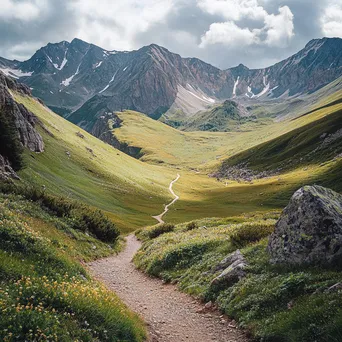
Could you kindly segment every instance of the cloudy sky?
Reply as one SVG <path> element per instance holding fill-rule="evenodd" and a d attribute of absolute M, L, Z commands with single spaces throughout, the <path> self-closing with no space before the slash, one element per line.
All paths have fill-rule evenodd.
<path fill-rule="evenodd" d="M 342 37 L 342 0 L 122 0 L 0 0 L 0 56 L 22 60 L 29 58 L 37 49 L 49 42 L 69 41 L 76 37 L 110 50 L 127 50 L 136 49 L 151 43 L 157 43 L 185 57 L 196 57 L 222 68 L 227 68 L 242 63 L 252 68 L 268 66 L 298 51 L 311 39 L 325 37 Z"/>

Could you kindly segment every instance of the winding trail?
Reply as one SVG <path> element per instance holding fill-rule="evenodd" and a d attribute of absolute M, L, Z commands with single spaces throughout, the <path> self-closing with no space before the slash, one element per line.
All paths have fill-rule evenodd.
<path fill-rule="evenodd" d="M 170 182 L 169 189 L 170 193 L 172 194 L 174 198 L 169 204 L 165 205 L 165 209 L 164 210 L 160 215 L 156 216 L 151 216 L 155 219 L 160 223 L 162 224 L 165 223 L 162 218 L 168 211 L 170 206 L 174 204 L 179 198 L 179 196 L 175 194 L 175 193 L 172 188 L 174 183 L 178 181 L 180 177 L 180 174 L 177 174 L 177 178 Z"/>
<path fill-rule="evenodd" d="M 199 310 L 204 308 L 199 302 L 187 295 L 178 291 L 175 285 L 164 284 L 158 279 L 149 277 L 137 270 L 131 262 L 132 258 L 142 245 L 133 235 L 128 236 L 125 250 L 116 256 L 98 260 L 88 264 L 92 274 L 105 283 L 108 288 L 113 290 L 132 310 L 140 314 L 147 324 L 149 332 L 149 342 L 179 342 L 183 341 L 196 342 L 207 342 L 211 341 L 222 342 L 247 342 L 246 337 L 225 317 L 216 312 L 199 313 Z"/>

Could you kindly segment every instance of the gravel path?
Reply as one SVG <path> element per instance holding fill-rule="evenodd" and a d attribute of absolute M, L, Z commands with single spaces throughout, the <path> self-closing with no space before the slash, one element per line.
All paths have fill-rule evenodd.
<path fill-rule="evenodd" d="M 149 342 L 179 342 L 183 341 L 200 342 L 218 341 L 223 342 L 246 342 L 247 340 L 241 332 L 235 328 L 234 324 L 225 317 L 216 312 L 199 312 L 205 307 L 189 296 L 178 291 L 174 285 L 164 284 L 158 279 L 151 278 L 136 269 L 131 262 L 132 258 L 142 244 L 131 234 L 127 239 L 127 244 L 125 250 L 116 256 L 98 260 L 88 264 L 92 274 L 102 281 L 111 289 L 134 311 L 140 314 L 148 325 L 149 335 Z"/>

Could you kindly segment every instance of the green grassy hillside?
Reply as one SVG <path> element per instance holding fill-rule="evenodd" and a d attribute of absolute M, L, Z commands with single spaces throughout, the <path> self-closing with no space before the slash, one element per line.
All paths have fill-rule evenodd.
<path fill-rule="evenodd" d="M 249 132 L 231 132 L 227 133 L 217 132 L 182 132 L 159 122 L 153 120 L 137 112 L 127 111 L 118 114 L 122 121 L 122 126 L 113 131 L 119 140 L 135 146 L 141 147 L 144 154 L 141 160 L 151 164 L 161 164 L 169 168 L 176 168 L 181 170 L 181 179 L 174 185 L 174 189 L 180 198 L 167 214 L 165 219 L 175 223 L 211 216 L 222 217 L 229 215 L 237 215 L 248 211 L 265 210 L 284 207 L 293 192 L 303 185 L 318 183 L 329 186 L 338 191 L 342 190 L 340 185 L 340 176 L 338 170 L 341 163 L 341 159 L 333 159 L 337 155 L 335 150 L 326 149 L 319 159 L 312 153 L 313 158 L 308 159 L 306 163 L 293 163 L 293 168 L 285 168 L 280 174 L 251 182 L 224 180 L 219 181 L 208 177 L 207 173 L 218 168 L 225 158 L 230 157 L 224 164 L 235 163 L 243 155 L 253 156 L 255 150 L 260 149 L 260 143 L 265 142 L 263 146 L 271 146 L 273 142 L 282 141 L 286 136 L 293 137 L 291 150 L 288 154 L 289 159 L 297 160 L 294 154 L 295 149 L 302 156 L 307 156 L 307 147 L 313 151 L 318 145 L 313 145 L 313 141 L 317 139 L 317 144 L 325 139 L 318 138 L 324 133 L 331 133 L 340 126 L 338 122 L 342 104 L 338 101 L 341 97 L 341 90 L 316 103 L 316 110 L 311 110 L 305 115 L 300 115 L 295 119 L 289 119 L 273 123 Z M 268 149 L 265 153 L 268 159 L 254 157 L 255 161 L 259 162 L 266 161 L 259 168 L 263 170 L 278 164 L 277 160 L 281 161 L 282 154 L 275 148 L 273 158 Z M 340 146 L 340 141 L 336 140 L 336 146 Z M 281 162 L 287 165 L 288 159 Z M 304 134 L 309 127 L 311 131 Z"/>
<path fill-rule="evenodd" d="M 220 173 L 224 174 L 230 167 L 238 165 L 245 165 L 250 169 L 257 172 L 266 171 L 275 171 L 281 174 L 291 172 L 298 169 L 317 168 L 321 168 L 326 165 L 331 165 L 331 170 L 315 178 L 316 182 L 325 185 L 331 185 L 336 191 L 342 191 L 342 183 L 339 175 L 336 171 L 341 164 L 342 152 L 342 126 L 341 122 L 342 114 L 342 95 L 332 97 L 329 102 L 321 105 L 319 109 L 314 110 L 304 114 L 300 117 L 290 121 L 295 123 L 300 121 L 304 118 L 324 111 L 326 115 L 314 121 L 269 141 L 235 155 L 224 162 L 221 167 Z"/>
<path fill-rule="evenodd" d="M 177 173 L 181 173 L 181 179 L 173 186 L 180 199 L 165 216 L 166 220 L 177 223 L 205 217 L 235 215 L 249 211 L 264 210 L 284 207 L 292 192 L 302 185 L 315 183 L 325 179 L 325 184 L 332 184 L 338 176 L 339 160 L 332 160 L 323 164 L 317 161 L 282 172 L 281 177 L 277 176 L 255 181 L 251 184 L 247 182 L 221 181 L 208 177 L 206 173 L 218 167 L 221 161 L 251 147 L 257 146 L 263 141 L 269 141 L 302 127 L 303 133 L 308 125 L 315 127 L 316 122 L 335 122 L 338 118 L 338 112 L 342 107 L 340 103 L 322 108 L 293 120 L 274 123 L 250 132 L 219 133 L 205 132 L 182 132 L 135 112 L 129 111 L 118 114 L 123 121 L 122 127 L 114 130 L 115 135 L 122 141 L 135 146 L 142 147 L 144 155 L 141 160 L 134 159 L 91 136 L 52 112 L 33 99 L 26 97 L 16 96 L 17 100 L 23 103 L 38 116 L 49 131 L 41 130 L 46 146 L 46 152 L 41 154 L 25 153 L 27 168 L 20 172 L 22 178 L 40 187 L 45 184 L 47 191 L 80 200 L 92 206 L 104 210 L 122 231 L 131 231 L 137 228 L 154 222 L 151 216 L 162 212 L 164 203 L 170 202 L 172 197 L 168 190 L 169 183 Z M 339 95 L 332 95 L 327 104 L 337 100 Z"/>
<path fill-rule="evenodd" d="M 181 290 L 201 298 L 204 302 L 215 301 L 222 312 L 237 320 L 240 326 L 246 328 L 257 341 L 286 342 L 318 341 L 322 342 L 340 341 L 342 334 L 342 298 L 339 292 L 325 292 L 329 287 L 342 281 L 341 270 L 312 267 L 283 267 L 272 265 L 266 251 L 268 236 L 273 230 L 280 212 L 272 211 L 264 213 L 259 212 L 222 219 L 206 219 L 178 225 L 168 232 L 155 237 L 158 227 L 151 227 L 137 232 L 138 237 L 144 241 L 142 249 L 138 252 L 134 260 L 137 267 L 151 275 L 160 277 L 167 282 L 177 283 Z M 234 284 L 211 284 L 212 280 L 221 273 L 214 269 L 227 255 L 239 248 L 249 265 L 246 269 L 247 276 Z"/>
<path fill-rule="evenodd" d="M 0 195 L 0 340 L 5 341 L 120 341 L 143 341 L 146 335 L 144 325 L 140 318 L 129 310 L 116 296 L 97 281 L 92 280 L 80 262 L 110 255 L 118 249 L 119 245 L 108 242 L 102 242 L 89 232 L 78 229 L 75 224 L 77 219 L 60 215 L 44 206 L 40 201 L 29 201 L 19 195 Z M 55 203 L 55 210 L 63 208 L 64 201 Z"/>
<path fill-rule="evenodd" d="M 20 176 L 31 184 L 41 187 L 45 186 L 48 192 L 80 200 L 92 206 L 104 210 L 117 224 L 121 230 L 130 231 L 142 226 L 153 222 L 152 216 L 162 211 L 163 203 L 166 203 L 171 196 L 168 191 L 169 182 L 174 178 L 175 171 L 147 164 L 130 157 L 75 126 L 51 111 L 32 98 L 15 95 L 16 100 L 22 103 L 42 121 L 46 129 L 39 129 L 46 145 L 45 152 L 38 154 L 25 152 L 26 168 L 20 172 Z"/>
<path fill-rule="evenodd" d="M 187 133 L 173 131 L 163 126 L 163 137 L 159 139 L 156 133 L 157 125 L 142 118 L 136 113 L 129 113 L 127 127 L 123 113 L 124 126 L 115 130 L 115 135 L 132 141 L 146 151 L 145 160 L 154 163 L 159 158 L 171 163 L 173 156 L 179 156 L 184 169 L 183 176 L 173 187 L 175 192 L 183 195 L 167 215 L 168 222 L 181 224 L 174 226 L 152 226 L 136 231 L 137 236 L 143 241 L 143 246 L 134 259 L 137 267 L 149 274 L 177 284 L 181 290 L 201 298 L 206 302 L 211 300 L 224 312 L 238 321 L 239 325 L 247 329 L 257 340 L 277 342 L 328 341 L 340 341 L 342 334 L 341 294 L 327 291 L 329 287 L 342 281 L 340 269 L 329 269 L 318 267 L 301 267 L 291 268 L 271 265 L 266 249 L 269 236 L 273 231 L 277 218 L 296 189 L 306 184 L 320 184 L 342 193 L 341 169 L 342 165 L 342 92 L 338 91 L 316 101 L 314 106 L 307 105 L 306 110 L 300 105 L 302 111 L 284 114 L 279 121 L 249 132 L 223 134 L 199 132 Z M 234 284 L 212 284 L 212 280 L 220 274 L 214 269 L 227 255 L 239 248 L 249 264 L 246 277 Z M 213 157 L 219 152 L 228 157 L 220 167 L 223 175 L 230 167 L 249 168 L 257 173 L 270 170 L 269 176 L 253 180 L 209 179 L 202 173 L 222 164 L 220 158 Z M 138 125 L 143 131 L 170 152 L 167 156 L 154 149 L 152 145 L 142 139 L 138 130 Z M 177 133 L 188 151 L 194 152 L 186 155 L 174 142 Z M 198 172 L 195 177 L 186 172 L 190 159 Z M 220 217 L 201 219 L 202 212 L 211 213 Z M 182 189 L 186 184 L 192 189 L 191 195 Z M 200 163 L 200 157 L 208 156 L 206 162 Z M 167 145 L 166 136 L 173 137 Z M 204 149 L 210 146 L 211 150 L 207 154 Z M 136 120 L 145 123 L 137 125 Z M 184 223 L 184 218 L 192 222 Z"/>
<path fill-rule="evenodd" d="M 232 100 L 228 100 L 223 103 L 215 106 L 208 110 L 199 112 L 183 121 L 178 122 L 176 128 L 185 131 L 197 131 L 220 132 L 245 131 L 254 130 L 261 126 L 271 122 L 271 118 L 263 117 L 258 118 L 247 110 L 248 109 Z M 169 123 L 166 119 L 165 123 L 175 127 L 173 122 Z"/>
<path fill-rule="evenodd" d="M 335 190 L 339 190 L 339 159 L 333 160 L 335 150 L 326 149 L 321 151 L 321 159 L 313 152 L 312 158 L 304 164 L 293 162 L 293 168 L 285 168 L 279 175 L 251 182 L 218 181 L 214 178 L 210 178 L 206 175 L 219 167 L 227 157 L 232 157 L 224 164 L 245 160 L 244 156 L 254 155 L 250 148 L 263 151 L 259 144 L 265 142 L 263 146 L 272 146 L 285 138 L 292 144 L 283 153 L 295 161 L 314 149 L 324 140 L 319 137 L 324 133 L 333 133 L 334 128 L 339 127 L 338 119 L 342 105 L 339 101 L 342 92 L 337 92 L 317 103 L 317 109 L 297 118 L 272 123 L 248 132 L 182 132 L 136 112 L 128 111 L 118 114 L 122 122 L 122 126 L 114 130 L 114 134 L 122 142 L 142 148 L 144 154 L 141 160 L 134 159 L 95 138 L 52 112 L 33 99 L 16 95 L 16 99 L 24 104 L 39 117 L 49 132 L 41 129 L 46 145 L 46 152 L 39 155 L 26 152 L 25 159 L 28 167 L 19 173 L 22 178 L 40 187 L 45 184 L 47 191 L 80 200 L 92 206 L 104 210 L 122 231 L 131 231 L 140 227 L 155 223 L 151 216 L 162 212 L 164 203 L 170 202 L 172 198 L 168 190 L 169 183 L 179 172 L 182 176 L 173 187 L 180 198 L 165 216 L 167 221 L 177 223 L 207 217 L 222 217 L 241 214 L 248 211 L 265 210 L 284 207 L 294 190 L 305 184 L 320 183 L 331 185 Z M 275 154 L 270 154 L 271 147 L 264 151 L 268 159 L 264 159 L 257 153 L 255 159 L 262 169 L 266 169 L 271 165 L 284 164 L 288 165 L 288 159 L 284 159 L 277 146 L 273 150 Z M 294 151 L 298 151 L 298 158 L 294 156 Z"/>
<path fill-rule="evenodd" d="M 252 130 L 241 132 L 182 132 L 157 121 L 151 119 L 139 113 L 131 111 L 127 111 L 118 114 L 120 118 L 123 122 L 121 127 L 114 129 L 113 133 L 120 141 L 125 142 L 129 145 L 140 147 L 144 155 L 141 160 L 154 164 L 162 164 L 172 167 L 178 167 L 182 169 L 209 170 L 215 168 L 223 160 L 260 144 L 269 141 L 296 129 L 305 126 L 333 113 L 342 108 L 342 103 L 336 103 L 342 96 L 341 90 L 321 101 L 317 102 L 314 108 L 321 108 L 310 112 L 310 114 L 300 116 L 295 120 L 289 119 L 272 123 L 268 122 L 263 124 L 259 121 L 259 126 Z"/>
<path fill-rule="evenodd" d="M 309 124 L 296 129 L 277 138 L 236 155 L 230 158 L 223 166 L 234 165 L 241 163 L 248 163 L 249 167 L 258 170 L 274 170 L 280 168 L 283 170 L 287 170 L 295 168 L 299 165 L 305 166 L 324 162 L 338 156 L 342 151 L 342 146 L 341 142 L 342 134 L 342 108 L 329 115 Z M 300 120 L 296 118 L 294 121 Z"/>

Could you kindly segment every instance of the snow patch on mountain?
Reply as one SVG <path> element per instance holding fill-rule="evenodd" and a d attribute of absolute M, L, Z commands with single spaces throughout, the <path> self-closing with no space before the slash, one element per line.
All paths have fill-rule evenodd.
<path fill-rule="evenodd" d="M 56 68 L 59 70 L 62 70 L 66 64 L 68 60 L 67 61 L 66 55 L 68 50 L 66 50 L 65 53 L 64 58 L 60 66 Z"/>
<path fill-rule="evenodd" d="M 103 57 L 108 57 L 110 55 L 114 55 L 118 53 L 118 51 L 114 50 L 111 51 L 103 50 Z"/>
<path fill-rule="evenodd" d="M 102 65 L 103 61 L 99 61 L 101 62 L 96 63 L 95 68 L 94 66 L 95 69 L 100 67 Z"/>
<path fill-rule="evenodd" d="M 187 87 L 191 89 L 190 90 L 186 89 L 185 90 L 193 96 L 200 100 L 209 104 L 215 103 L 215 100 L 211 98 L 207 97 L 203 95 L 199 96 L 201 94 L 197 95 L 199 91 L 197 91 L 189 84 L 187 84 Z"/>
<path fill-rule="evenodd" d="M 247 92 L 245 95 L 246 96 L 249 98 L 254 98 L 255 96 L 255 95 L 252 91 L 251 87 L 249 86 L 248 85 Z"/>
<path fill-rule="evenodd" d="M 118 69 L 114 74 L 109 82 L 99 93 L 101 93 L 108 89 L 108 88 L 112 82 L 113 82 L 118 71 Z"/>
<path fill-rule="evenodd" d="M 273 91 L 277 89 L 279 86 L 274 86 L 276 87 L 271 88 L 269 92 L 269 95 L 267 96 L 272 96 L 273 95 Z"/>
<path fill-rule="evenodd" d="M 54 69 L 61 70 L 62 70 L 66 64 L 67 62 L 66 56 L 67 52 L 67 49 L 65 52 L 64 58 L 60 66 L 56 63 L 54 63 L 49 55 L 46 55 L 51 64 L 56 68 Z"/>
<path fill-rule="evenodd" d="M 24 72 L 19 69 L 5 68 L 0 68 L 1 71 L 7 76 L 9 76 L 17 79 L 21 77 L 32 76 L 33 72 Z"/>
<path fill-rule="evenodd" d="M 51 56 L 46 55 L 51 64 L 57 69 L 58 69 L 58 64 L 54 63 L 50 57 Z"/>
<path fill-rule="evenodd" d="M 258 98 L 264 95 L 269 92 L 270 87 L 270 83 L 266 83 L 267 81 L 267 77 L 265 76 L 263 76 L 263 80 L 264 88 L 261 92 L 256 95 L 255 95 L 252 97 Z"/>
<path fill-rule="evenodd" d="M 239 83 L 240 76 L 238 76 L 237 79 L 234 84 L 233 93 L 233 97 L 236 97 L 236 90 Z"/>
<path fill-rule="evenodd" d="M 60 84 L 65 86 L 65 87 L 69 86 L 74 77 L 79 74 L 79 71 L 81 63 L 80 63 L 77 68 L 76 72 L 71 76 L 60 83 Z"/>

